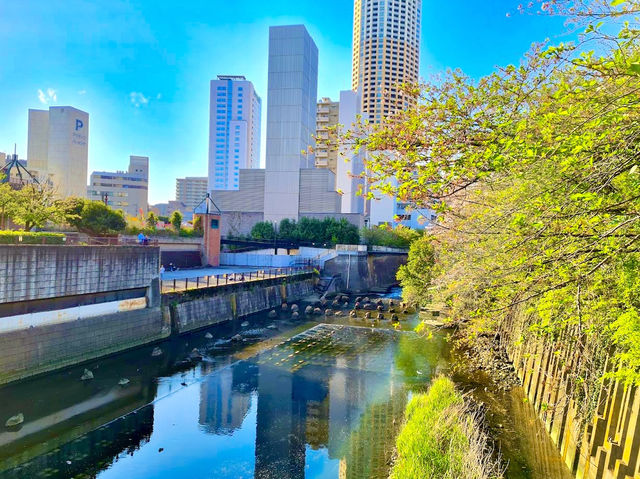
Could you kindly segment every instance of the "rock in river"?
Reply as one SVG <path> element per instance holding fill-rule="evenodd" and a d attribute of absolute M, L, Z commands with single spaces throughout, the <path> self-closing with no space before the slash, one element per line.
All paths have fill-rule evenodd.
<path fill-rule="evenodd" d="M 162 349 L 158 348 L 160 347 L 155 347 L 152 352 L 151 355 L 153 357 L 157 357 L 162 355 L 163 353 Z"/>
<path fill-rule="evenodd" d="M 205 335 L 205 338 L 208 339 L 212 339 L 213 337 L 213 335 L 209 332 L 208 331 Z"/>
<path fill-rule="evenodd" d="M 92 371 L 88 370 L 89 369 L 84 369 L 84 371 L 80 379 L 83 381 L 94 379 L 94 375 L 93 375 Z"/>
<path fill-rule="evenodd" d="M 16 415 L 11 417 L 5 422 L 5 426 L 9 428 L 18 426 L 24 422 L 24 417 L 23 413 L 20 413 Z"/>
<path fill-rule="evenodd" d="M 122 378 L 118 381 L 118 385 L 123 386 L 123 387 L 129 384 L 130 382 L 130 380 L 126 378 Z"/>
<path fill-rule="evenodd" d="M 272 319 L 277 317 L 277 312 L 275 310 L 271 310 L 268 314 L 268 317 Z"/>

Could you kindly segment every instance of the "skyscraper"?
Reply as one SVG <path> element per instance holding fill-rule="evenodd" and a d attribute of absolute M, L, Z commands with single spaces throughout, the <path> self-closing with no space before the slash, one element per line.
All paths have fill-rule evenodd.
<path fill-rule="evenodd" d="M 27 157 L 28 169 L 37 171 L 38 176 L 49 178 L 60 197 L 75 196 L 82 197 L 86 196 L 88 161 L 88 149 L 89 117 L 88 113 L 69 106 L 50 107 L 48 111 L 29 109 L 28 148 Z"/>
<path fill-rule="evenodd" d="M 403 83 L 416 83 L 419 78 L 419 65 L 421 0 L 354 0 L 352 87 L 355 91 L 361 90 L 363 119 L 378 123 L 384 118 L 408 106 L 408 101 L 396 86 Z"/>
<path fill-rule="evenodd" d="M 239 186 L 239 169 L 259 168 L 260 154 L 260 140 L 261 100 L 255 91 L 252 83 L 243 76 L 218 75 L 217 80 L 212 80 L 210 84 L 210 119 L 209 142 L 208 186 L 210 190 L 237 190 Z"/>
<path fill-rule="evenodd" d="M 313 137 L 316 129 L 318 50 L 313 40 L 303 25 L 269 27 L 269 40 L 267 131 L 265 184 L 264 220 L 269 221 L 279 221 L 285 218 L 297 219 L 299 214 L 300 190 L 300 168 L 314 168 L 313 159 L 301 153 L 315 144 Z"/>

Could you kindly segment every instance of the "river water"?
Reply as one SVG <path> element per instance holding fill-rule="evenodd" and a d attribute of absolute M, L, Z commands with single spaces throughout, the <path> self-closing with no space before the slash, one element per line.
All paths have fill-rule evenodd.
<path fill-rule="evenodd" d="M 373 327 L 363 321 L 338 318 L 291 321 L 286 311 L 275 321 L 262 315 L 132 351 L 0 388 L 0 478 L 282 478 L 387 478 L 393 457 L 395 438 L 402 423 L 404 409 L 413 392 L 425 390 L 433 376 L 450 371 L 452 360 L 447 334 L 437 332 L 427 340 L 412 332 L 417 316 L 406 317 L 399 332 L 382 320 Z M 486 377 L 457 378 L 461 386 L 488 405 L 490 426 L 508 463 L 507 478 L 568 478 L 555 449 L 518 391 L 494 394 L 484 391 Z M 22 412 L 26 420 L 18 430 L 4 428 L 5 419 Z M 92 370 L 94 380 L 80 380 L 85 368 Z M 240 332 L 244 341 L 229 341 Z"/>

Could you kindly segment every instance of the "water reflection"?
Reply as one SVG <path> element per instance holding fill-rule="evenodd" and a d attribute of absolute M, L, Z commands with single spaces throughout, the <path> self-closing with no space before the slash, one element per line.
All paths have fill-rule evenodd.
<path fill-rule="evenodd" d="M 91 417 L 70 430 L 46 433 L 48 437 L 21 449 L 13 442 L 13 455 L 4 453 L 0 469 L 1 478 L 40 477 L 142 477 L 293 478 L 366 478 L 387 477 L 395 437 L 399 428 L 410 389 L 427 383 L 442 353 L 434 350 L 434 357 L 423 356 L 409 365 L 397 366 L 400 348 L 412 348 L 415 335 L 387 330 L 320 325 L 276 347 L 248 359 L 229 363 L 231 355 L 223 355 L 211 362 L 150 382 L 136 379 L 130 389 L 113 389 L 113 378 L 104 376 L 84 391 L 88 402 L 95 402 L 97 397 L 110 398 L 111 406 L 104 415 L 96 414 L 100 409 L 78 401 L 75 406 Z M 188 347 L 179 354 L 166 353 L 158 367 L 176 367 Z M 112 394 L 122 395 L 121 408 L 114 408 Z M 135 411 L 113 419 L 115 414 L 137 404 Z M 140 375 L 158 373 L 142 369 L 131 364 Z"/>

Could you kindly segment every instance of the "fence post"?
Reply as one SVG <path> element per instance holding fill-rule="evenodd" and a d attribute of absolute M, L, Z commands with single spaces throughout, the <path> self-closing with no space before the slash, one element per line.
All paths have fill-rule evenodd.
<path fill-rule="evenodd" d="M 208 274 L 207 277 L 207 287 L 209 287 L 210 276 Z"/>
<path fill-rule="evenodd" d="M 219 286 L 219 275 L 216 275 L 216 286 Z"/>
<path fill-rule="evenodd" d="M 173 290 L 175 293 L 176 287 L 176 280 L 174 277 L 173 282 Z"/>
<path fill-rule="evenodd" d="M 199 277 L 200 276 L 196 277 L 196 288 L 199 288 Z"/>
<path fill-rule="evenodd" d="M 189 289 L 188 288 L 188 278 L 185 278 L 185 290 Z"/>

